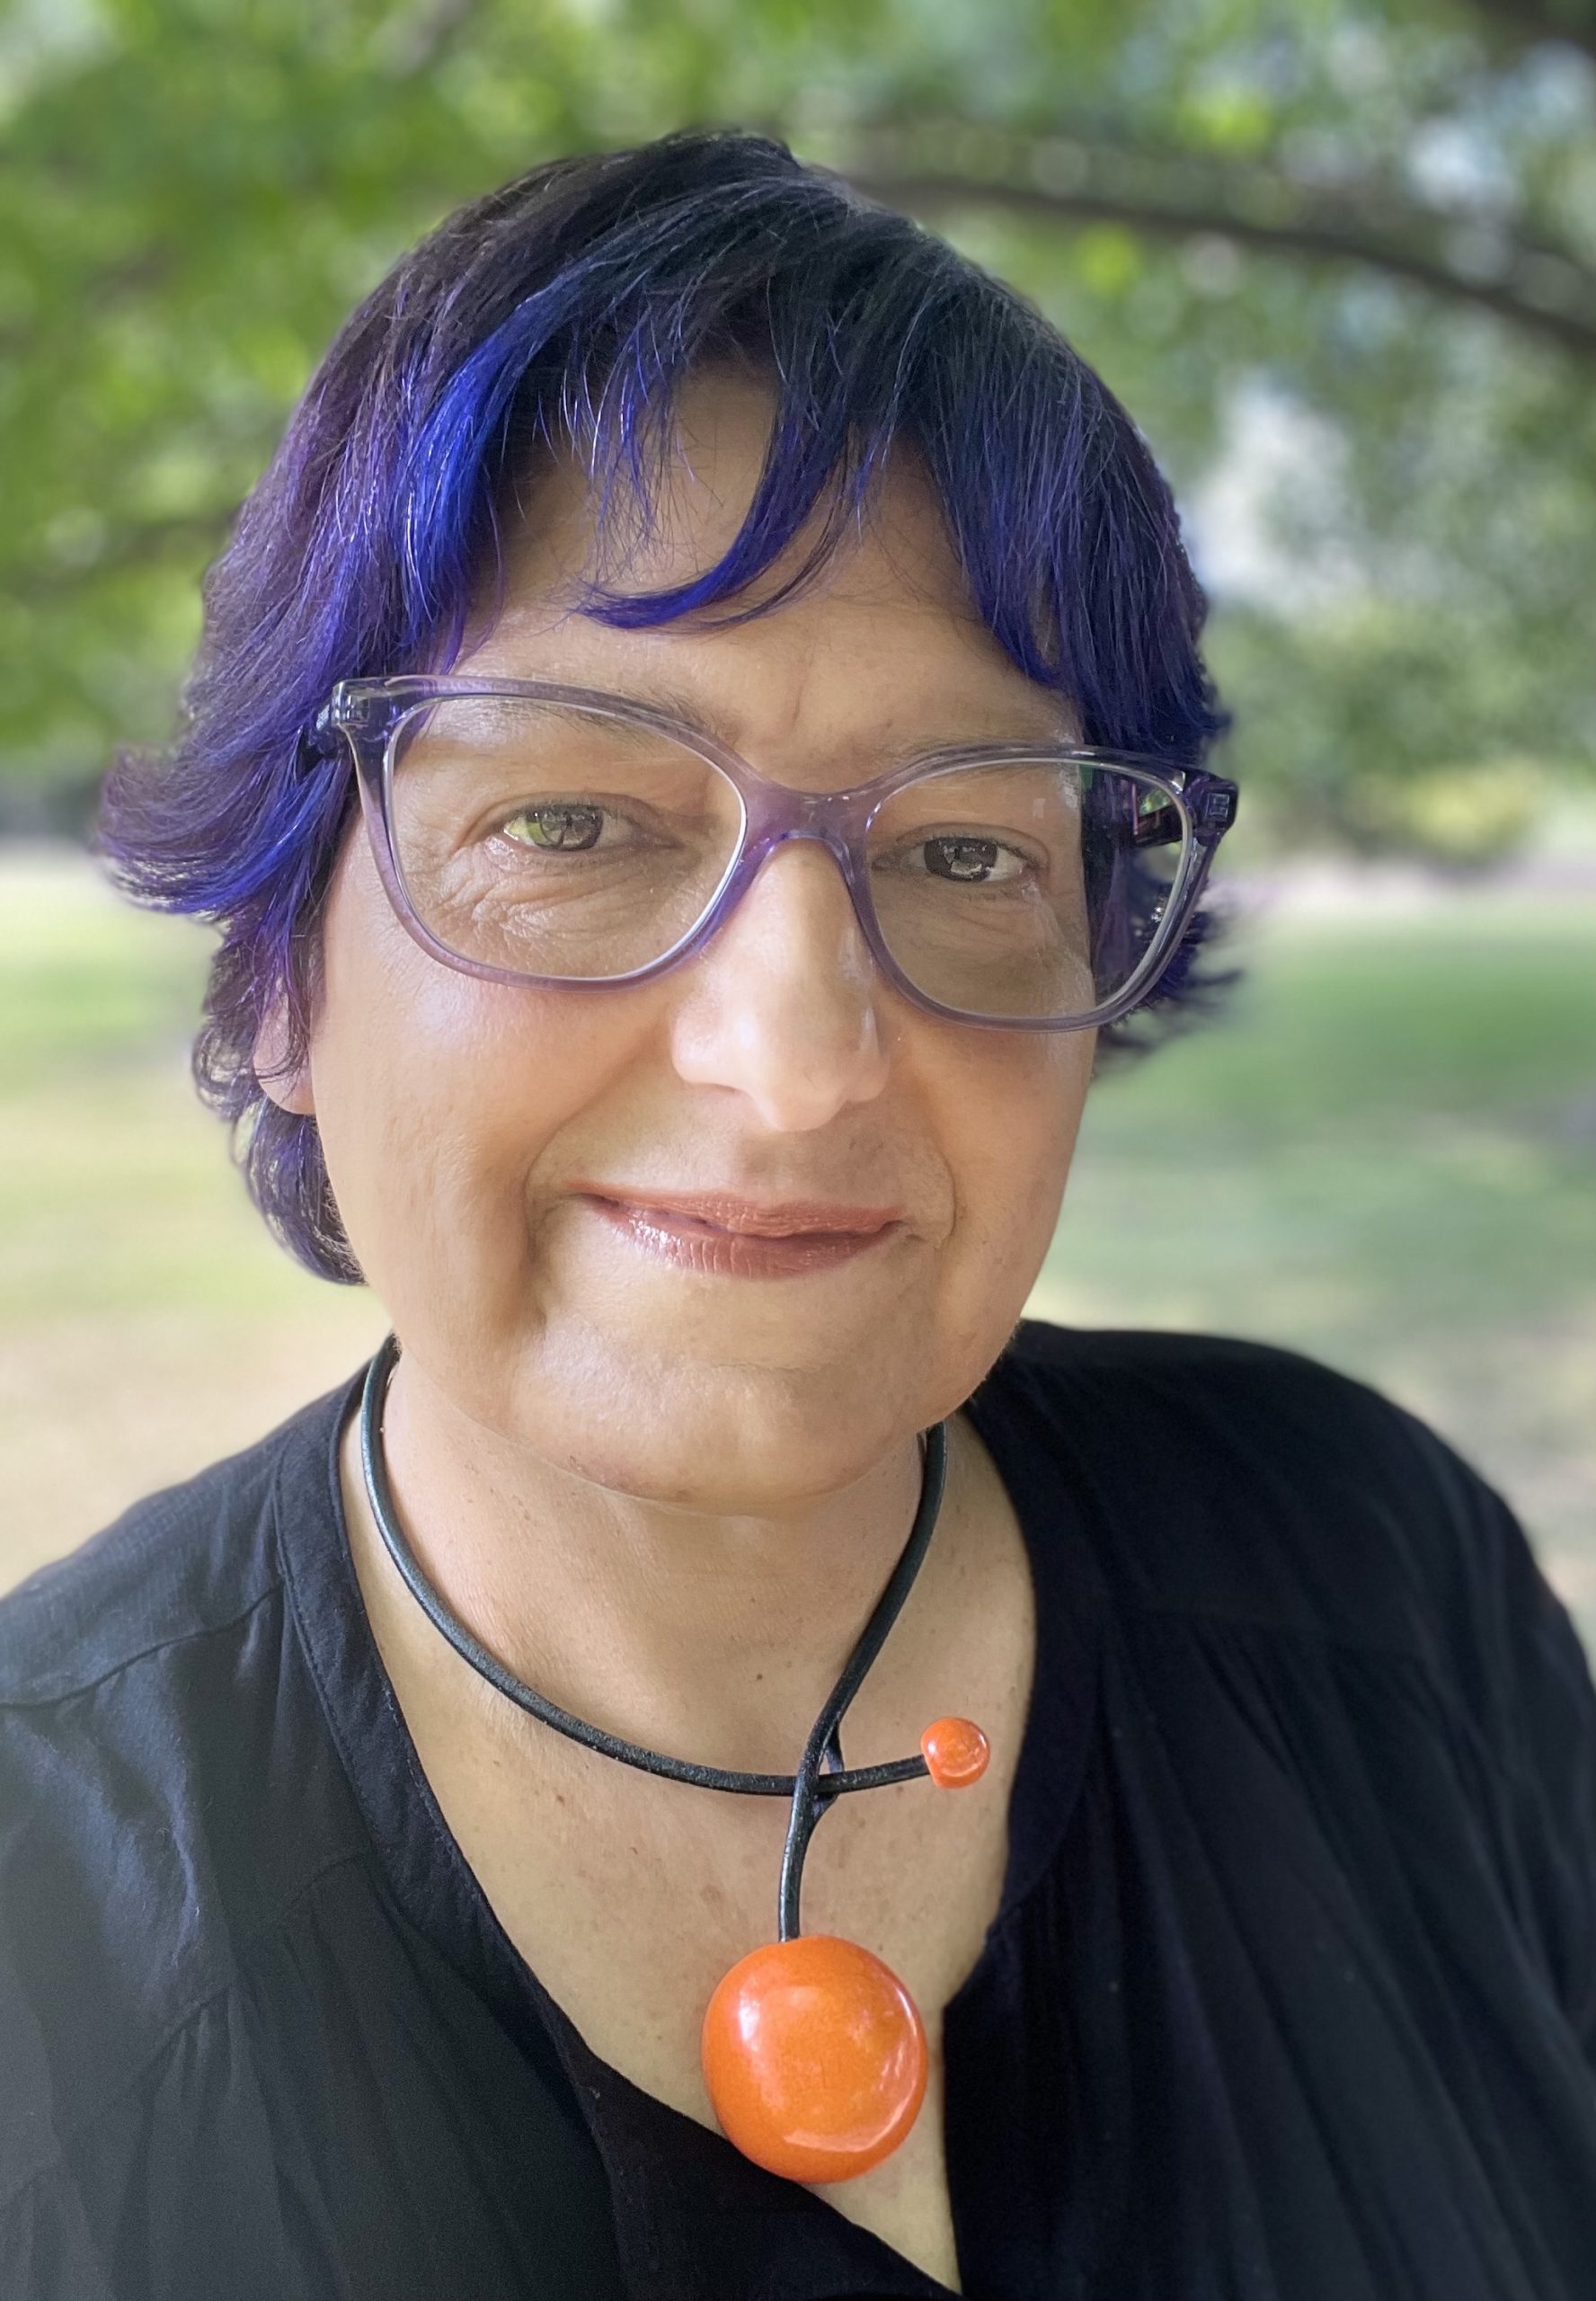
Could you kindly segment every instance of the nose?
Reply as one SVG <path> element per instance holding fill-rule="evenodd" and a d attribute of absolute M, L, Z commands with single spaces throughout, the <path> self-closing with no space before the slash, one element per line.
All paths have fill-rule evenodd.
<path fill-rule="evenodd" d="M 873 1098 L 885 1084 L 888 1062 L 877 1010 L 882 987 L 839 869 L 829 851 L 812 838 L 785 840 L 765 861 L 728 920 L 678 979 L 680 988 L 672 1019 L 672 1050 L 677 1074 L 688 1082 L 731 1088 L 745 1096 L 771 1131 L 797 1133 L 820 1127 L 850 1104 Z"/>

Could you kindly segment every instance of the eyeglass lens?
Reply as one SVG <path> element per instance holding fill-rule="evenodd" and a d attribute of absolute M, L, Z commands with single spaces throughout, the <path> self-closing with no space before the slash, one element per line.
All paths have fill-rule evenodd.
<path fill-rule="evenodd" d="M 526 697 L 439 698 L 410 714 L 394 736 L 388 813 L 398 871 L 419 920 L 443 948 L 471 962 L 540 978 L 590 981 L 627 975 L 668 955 L 704 920 L 733 866 L 746 819 L 739 791 L 723 771 L 670 737 L 633 720 Z M 1140 964 L 1184 855 L 1182 818 L 1157 785 L 1130 768 L 1038 760 L 934 770 L 893 792 L 876 810 L 866 834 L 869 891 L 882 941 L 907 980 L 937 1003 L 981 1018 L 1045 1020 L 1083 1015 L 1117 994 Z"/>

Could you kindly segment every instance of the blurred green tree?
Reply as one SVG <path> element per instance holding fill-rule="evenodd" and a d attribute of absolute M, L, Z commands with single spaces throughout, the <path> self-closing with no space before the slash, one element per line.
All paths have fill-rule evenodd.
<path fill-rule="evenodd" d="M 111 743 L 164 733 L 199 620 L 199 583 L 327 338 L 397 253 L 455 202 L 557 151 L 626 142 L 692 120 L 759 127 L 931 222 L 1036 298 L 1127 400 L 1181 488 L 1215 602 L 1213 658 L 1240 720 L 1233 760 L 1277 824 L 1305 816 L 1325 839 L 1478 860 L 1508 841 L 1544 794 L 1590 775 L 1596 741 L 1584 610 L 1596 529 L 1596 13 L 1589 0 L 14 0 L 0 21 L 0 807 L 14 822 L 83 812 Z"/>

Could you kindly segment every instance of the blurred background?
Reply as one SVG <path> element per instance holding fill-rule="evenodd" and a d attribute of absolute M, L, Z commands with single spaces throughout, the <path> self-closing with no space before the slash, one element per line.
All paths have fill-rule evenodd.
<path fill-rule="evenodd" d="M 1244 783 L 1243 818 L 1225 849 L 1230 948 L 1246 973 L 1225 1017 L 1097 1083 L 1036 1311 L 1072 1324 L 1181 1327 L 1281 1340 L 1375 1383 L 1431 1421 L 1512 1499 L 1552 1579 L 1596 1648 L 1596 736 L 1590 602 L 1596 565 L 1596 5 L 1559 0 L 12 0 L 0 19 L 0 1585 L 75 1545 L 134 1498 L 244 1444 L 355 1367 L 384 1330 L 369 1298 L 306 1276 L 269 1242 L 186 1076 L 210 937 L 194 925 L 130 912 L 104 889 L 81 844 L 111 747 L 169 735 L 200 617 L 200 583 L 330 335 L 400 251 L 456 204 L 546 156 L 712 120 L 763 129 L 925 219 L 1039 302 L 1126 401 L 1175 484 L 1212 610 L 1210 657 L 1238 725 L 1218 765 Z"/>

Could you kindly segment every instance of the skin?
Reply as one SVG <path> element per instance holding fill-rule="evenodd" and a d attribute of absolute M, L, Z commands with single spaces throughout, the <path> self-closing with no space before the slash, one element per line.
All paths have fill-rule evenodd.
<path fill-rule="evenodd" d="M 1030 1684 L 1032 1620 L 1023 1546 L 996 1471 L 960 1408 L 1003 1349 L 1052 1238 L 1092 1069 L 1094 1033 L 1015 1033 L 940 1021 L 909 1004 L 874 969 L 835 865 L 812 843 L 781 847 L 705 950 L 655 982 L 625 991 L 554 991 L 483 982 L 431 959 L 394 916 L 359 822 L 341 849 L 325 911 L 324 991 L 303 1071 L 270 1088 L 286 1108 L 315 1113 L 336 1199 L 360 1265 L 403 1342 L 384 1438 L 400 1516 L 436 1588 L 513 1671 L 581 1715 L 647 1744 L 730 1767 L 787 1770 L 902 1545 L 920 1488 L 918 1432 L 951 1417 L 948 1495 L 930 1557 L 850 1719 L 849 1763 L 905 1755 L 930 1717 L 958 1710 L 1005 1729 L 989 1781 L 966 1794 L 965 1839 L 938 1837 L 919 1783 L 841 1801 L 805 1882 L 805 1930 L 828 1923 L 827 1885 L 860 1850 L 837 1924 L 895 1958 L 931 2021 L 977 1953 L 1001 1879 L 1006 1792 Z M 368 1523 L 350 1429 L 343 1456 L 346 1514 L 375 1630 L 442 1806 L 511 1933 L 598 2052 L 707 2122 L 687 2030 L 667 2036 L 678 2001 L 700 2005 L 717 1972 L 773 1930 L 780 1804 L 678 1791 L 559 1741 L 492 1692 L 421 1619 Z M 1071 734 L 1058 698 L 1016 670 L 970 605 L 934 494 L 911 455 L 894 456 L 872 519 L 804 595 L 740 626 L 615 631 L 570 610 L 572 576 L 596 561 L 591 499 L 579 466 L 556 459 L 530 489 L 508 549 L 502 613 L 475 617 L 455 671 L 551 679 L 669 700 L 781 782 L 835 788 L 948 742 Z M 900 1206 L 904 1229 L 891 1245 L 824 1272 L 775 1281 L 692 1274 L 648 1258 L 581 1198 L 583 1182 Z M 757 381 L 705 372 L 684 394 L 676 475 L 625 579 L 652 588 L 714 561 L 737 529 L 758 474 L 771 404 Z M 832 2199 L 953 2282 L 936 2115 L 909 2146 Z M 652 1867 L 706 1881 L 683 1942 L 628 1936 L 616 1907 L 652 1889 Z M 498 1852 L 540 1797 L 567 1898 L 557 1909 Z M 597 1976 L 575 1964 L 577 1937 L 614 1920 Z M 916 1863 L 959 1861 L 971 1865 L 964 1902 Z M 568 1798 L 581 1804 L 586 1833 L 560 1838 Z M 465 1743 L 495 1752 L 466 1777 Z M 660 1968 L 665 2012 L 646 1999 Z"/>

